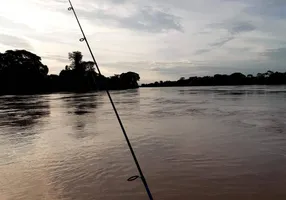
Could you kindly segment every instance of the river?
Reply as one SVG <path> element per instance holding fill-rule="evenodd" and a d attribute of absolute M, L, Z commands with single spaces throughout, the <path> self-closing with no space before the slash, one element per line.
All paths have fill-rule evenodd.
<path fill-rule="evenodd" d="M 253 200 L 286 199 L 286 86 L 227 86 L 223 87 L 181 87 L 159 88 L 141 88 L 137 90 L 115 91 L 111 92 L 128 134 L 155 199 L 170 200 L 176 199 L 227 200 L 251 199 Z M 102 91 L 97 93 L 36 95 L 28 96 L 0 96 L 0 200 L 87 200 L 100 199 L 105 200 L 148 199 L 143 186 L 139 179 L 132 182 L 125 181 L 131 176 L 137 175 L 137 171 L 119 126 L 107 97 Z"/>

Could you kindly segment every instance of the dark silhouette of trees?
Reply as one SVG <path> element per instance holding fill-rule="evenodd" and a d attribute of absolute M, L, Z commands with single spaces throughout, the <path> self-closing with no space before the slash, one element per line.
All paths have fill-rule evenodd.
<path fill-rule="evenodd" d="M 25 94 L 42 93 L 66 91 L 73 92 L 82 92 L 98 90 L 103 90 L 107 85 L 109 89 L 122 89 L 137 88 L 140 78 L 137 73 L 131 72 L 124 73 L 107 78 L 96 73 L 93 61 L 83 61 L 83 56 L 81 52 L 75 51 L 68 54 L 68 57 L 71 62 L 70 65 L 66 65 L 59 75 L 51 74 L 53 75 L 48 75 L 49 70 L 47 66 L 42 63 L 40 57 L 32 53 L 25 50 L 9 50 L 4 53 L 0 53 L 0 94 Z"/>
<path fill-rule="evenodd" d="M 47 66 L 41 63 L 41 58 L 34 54 L 25 50 L 17 50 L 13 51 L 9 50 L 4 53 L 0 53 L 0 92 L 5 94 L 14 93 L 36 93 L 47 89 L 46 78 L 49 70 Z"/>
<path fill-rule="evenodd" d="M 68 54 L 68 57 L 71 62 L 72 63 L 68 66 L 65 66 L 70 70 L 75 70 L 76 72 L 84 74 L 84 72 L 89 71 L 94 71 L 94 62 L 90 61 L 84 61 L 82 60 L 83 56 L 81 52 L 77 51 L 75 51 Z"/>
<path fill-rule="evenodd" d="M 72 91 L 83 92 L 97 89 L 96 82 L 97 74 L 94 69 L 94 64 L 91 60 L 86 62 L 82 60 L 83 56 L 81 52 L 77 51 L 74 52 L 70 53 L 69 52 L 68 56 L 71 63 L 70 65 L 65 67 L 65 69 L 60 72 L 60 80 L 61 90 L 68 91 Z"/>
<path fill-rule="evenodd" d="M 111 89 L 120 89 L 120 88 L 124 89 L 133 88 L 137 88 L 139 87 L 137 81 L 141 80 L 140 79 L 140 75 L 134 72 L 126 72 L 128 73 L 123 73 L 120 75 L 115 75 L 111 77 L 108 79 L 108 83 Z"/>
<path fill-rule="evenodd" d="M 268 71 L 265 73 L 259 73 L 255 76 L 249 74 L 246 76 L 240 72 L 236 72 L 230 75 L 222 74 L 215 74 L 214 76 L 194 77 L 189 77 L 187 80 L 185 77 L 181 77 L 179 80 L 175 81 L 167 81 L 163 82 L 163 81 L 151 83 L 149 84 L 142 84 L 141 87 L 158 87 L 181 86 L 211 86 L 234 85 L 273 85 L 286 84 L 286 72 L 284 73 L 278 72 Z"/>
<path fill-rule="evenodd" d="M 138 88 L 138 83 L 136 82 L 140 80 L 139 74 L 132 72 L 123 73 L 119 75 L 115 75 L 111 77 L 107 78 L 102 76 L 95 72 L 94 63 L 91 61 L 82 61 L 83 56 L 82 56 L 81 52 L 76 51 L 68 54 L 71 63 L 68 67 L 67 65 L 64 71 L 63 69 L 60 74 L 61 85 L 63 90 L 68 91 L 73 91 L 84 92 L 92 90 L 102 90 L 106 88 L 115 90 L 124 89 L 134 88 Z"/>

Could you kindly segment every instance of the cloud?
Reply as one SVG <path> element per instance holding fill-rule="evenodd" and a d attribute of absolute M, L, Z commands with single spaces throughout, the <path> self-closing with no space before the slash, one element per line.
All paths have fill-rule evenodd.
<path fill-rule="evenodd" d="M 23 48 L 28 50 L 32 50 L 33 49 L 30 43 L 24 39 L 19 37 L 3 34 L 0 34 L 0 43 L 4 45 L 16 48 Z"/>
<path fill-rule="evenodd" d="M 194 54 L 196 55 L 200 55 L 206 53 L 207 53 L 213 50 L 221 47 L 230 41 L 234 39 L 235 39 L 235 37 L 231 35 L 232 36 L 229 36 L 225 38 L 218 40 L 209 44 L 209 46 L 207 48 L 203 49 L 196 50 Z"/>
<path fill-rule="evenodd" d="M 228 36 L 225 37 L 221 39 L 219 39 L 214 42 L 209 43 L 207 48 L 197 50 L 196 52 L 195 50 L 195 55 L 198 55 L 210 52 L 223 46 L 229 42 L 235 39 L 241 35 L 239 34 L 241 34 L 253 31 L 257 28 L 252 24 L 248 22 L 242 21 L 227 21 L 229 22 L 209 24 L 211 25 L 207 26 L 213 30 L 212 32 L 209 32 L 213 34 L 215 31 L 224 30 Z"/>
<path fill-rule="evenodd" d="M 65 56 L 55 55 L 45 55 L 47 56 L 42 56 L 43 59 L 57 61 L 61 63 L 69 64 L 70 60 L 69 62 L 68 56 L 64 57 Z"/>
<path fill-rule="evenodd" d="M 212 49 L 213 48 L 205 48 L 207 49 L 202 49 L 196 50 L 194 54 L 197 55 L 198 55 L 210 52 Z"/>
<path fill-rule="evenodd" d="M 207 48 L 203 49 L 196 50 L 194 54 L 197 55 L 199 55 L 210 52 L 221 47 L 230 41 L 234 39 L 235 39 L 235 37 L 231 35 L 232 36 L 225 37 L 227 38 L 220 39 L 216 41 L 209 44 Z"/>
<path fill-rule="evenodd" d="M 228 42 L 234 39 L 235 38 L 232 34 L 231 36 L 229 36 L 225 38 L 210 44 L 211 47 L 216 47 L 217 48 L 222 46 Z"/>
<path fill-rule="evenodd" d="M 241 21 L 229 20 L 228 21 L 220 23 L 218 23 L 210 24 L 209 27 L 216 30 L 221 29 L 223 29 L 227 31 L 231 34 L 233 35 L 240 34 L 245 32 L 249 32 L 254 30 L 257 28 L 254 25 L 249 22 L 245 21 Z"/>
<path fill-rule="evenodd" d="M 252 31 L 256 29 L 256 27 L 248 22 L 239 22 L 235 24 L 232 25 L 232 27 L 231 25 L 229 29 L 230 33 L 234 34 L 238 34 L 246 32 L 248 32 Z"/>
<path fill-rule="evenodd" d="M 249 14 L 258 16 L 264 18 L 280 18 L 278 19 L 284 18 L 285 20 L 286 16 L 285 10 L 286 8 L 286 1 L 284 0 L 273 0 L 269 1 L 259 0 L 253 0 L 249 2 L 250 4 L 250 6 L 244 11 L 247 12 Z"/>
<path fill-rule="evenodd" d="M 131 13 L 125 16 L 121 16 L 114 14 L 108 10 L 98 9 L 91 11 L 83 10 L 79 10 L 78 13 L 83 16 L 89 20 L 93 20 L 95 19 L 99 20 L 107 25 L 122 28 L 139 31 L 150 32 L 155 33 L 164 32 L 172 30 L 177 30 L 175 31 L 183 32 L 183 27 L 180 21 L 180 17 L 174 15 L 158 9 L 148 6 L 144 6 L 146 7 L 136 9 Z"/>
<path fill-rule="evenodd" d="M 259 72 L 270 67 L 272 70 L 285 69 L 286 25 L 286 0 L 280 0 L 191 0 L 97 0 L 72 0 L 86 34 L 103 71 L 107 76 L 131 70 L 138 72 L 141 76 L 142 80 L 174 79 L 192 74 L 204 75 L 216 73 L 230 73 L 234 71 L 251 72 Z M 0 39 L 1 47 L 31 48 L 31 43 L 38 55 L 43 56 L 44 61 L 53 73 L 59 72 L 68 62 L 66 53 L 76 50 L 83 51 L 84 60 L 91 59 L 84 43 L 77 41 L 82 36 L 73 16 L 67 9 L 69 5 L 67 0 L 52 0 L 48 1 L 42 0 L 10 0 L 1 2 L 0 13 L 1 34 Z"/>
<path fill-rule="evenodd" d="M 284 48 L 270 49 L 266 50 L 265 52 L 261 53 L 261 55 L 268 58 L 272 60 L 281 61 L 286 61 L 286 47 L 282 47 Z"/>
<path fill-rule="evenodd" d="M 17 29 L 23 31 L 25 30 L 30 31 L 32 30 L 28 25 L 21 23 L 16 22 L 7 18 L 3 16 L 0 16 L 0 20 L 1 28 L 10 29 Z"/>
<path fill-rule="evenodd" d="M 178 76 L 183 75 L 187 75 L 189 74 L 191 70 L 190 71 L 191 64 L 188 66 L 175 65 L 167 67 L 165 65 L 159 66 L 157 66 L 150 69 L 153 71 L 160 72 L 160 73 L 168 75 L 176 74 Z"/>
<path fill-rule="evenodd" d="M 108 0 L 112 3 L 115 4 L 122 4 L 128 1 L 129 0 Z M 106 1 L 107 0 L 105 0 L 105 1 Z"/>

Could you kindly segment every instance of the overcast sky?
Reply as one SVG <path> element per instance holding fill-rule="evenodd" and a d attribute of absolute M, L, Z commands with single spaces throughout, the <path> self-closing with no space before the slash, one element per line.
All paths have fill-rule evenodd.
<path fill-rule="evenodd" d="M 134 71 L 140 74 L 142 82 L 148 82 L 156 80 L 178 79 L 182 76 L 188 77 L 195 75 L 212 75 L 216 73 L 229 73 L 239 71 L 245 73 L 255 73 L 271 70 L 286 71 L 286 0 L 72 0 L 102 71 L 106 76 L 128 71 Z M 0 0 L 0 52 L 10 49 L 27 49 L 42 57 L 43 63 L 49 66 L 50 73 L 59 73 L 69 62 L 67 58 L 68 52 L 78 50 L 83 52 L 85 61 L 91 58 L 84 43 L 79 42 L 81 35 L 73 15 L 67 9 L 69 5 L 67 0 Z"/>

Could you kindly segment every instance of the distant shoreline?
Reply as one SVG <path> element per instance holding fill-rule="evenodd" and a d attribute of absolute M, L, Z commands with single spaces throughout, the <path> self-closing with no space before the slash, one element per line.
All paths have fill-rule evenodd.
<path fill-rule="evenodd" d="M 168 86 L 139 86 L 139 88 L 159 88 L 174 87 L 208 87 L 213 86 L 217 87 L 232 86 L 281 86 L 285 85 L 286 87 L 286 83 L 282 84 L 250 84 L 246 85 L 248 84 L 240 85 L 188 85 L 182 86 L 178 85 Z"/>
<path fill-rule="evenodd" d="M 258 73 L 255 77 L 251 74 L 245 75 L 239 72 L 236 72 L 230 75 L 222 74 L 217 74 L 213 76 L 209 76 L 199 77 L 196 76 L 187 78 L 183 77 L 176 81 L 157 81 L 153 83 L 145 84 L 141 84 L 140 88 L 141 87 L 170 87 L 193 86 L 218 86 L 253 85 L 286 85 L 286 72 L 274 72 L 269 70 L 265 73 Z"/>

